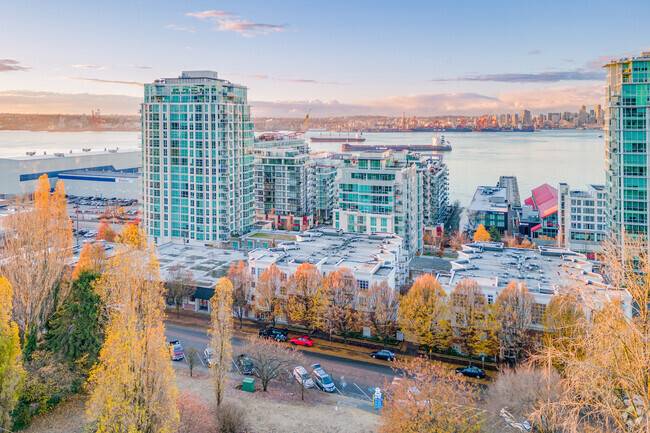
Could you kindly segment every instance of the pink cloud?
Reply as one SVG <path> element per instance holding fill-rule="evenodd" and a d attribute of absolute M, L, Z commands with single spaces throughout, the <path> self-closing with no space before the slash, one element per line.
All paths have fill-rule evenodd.
<path fill-rule="evenodd" d="M 229 12 L 212 10 L 188 13 L 185 15 L 204 20 L 209 20 L 216 23 L 215 31 L 221 31 L 225 32 L 230 31 L 236 32 L 240 34 L 244 37 L 255 37 L 255 35 L 265 35 L 271 32 L 278 32 L 287 30 L 285 25 L 279 25 L 263 23 L 253 23 Z"/>

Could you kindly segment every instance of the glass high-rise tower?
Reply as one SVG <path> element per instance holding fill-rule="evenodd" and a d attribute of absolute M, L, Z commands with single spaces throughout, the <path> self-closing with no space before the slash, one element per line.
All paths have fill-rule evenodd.
<path fill-rule="evenodd" d="M 622 59 L 606 64 L 607 73 L 605 136 L 606 185 L 607 201 L 606 211 L 607 229 L 614 242 L 620 241 L 622 234 L 636 235 L 649 233 L 649 225 L 650 203 L 648 193 L 650 189 L 648 173 L 648 145 L 650 141 L 650 52 L 646 52 L 637 57 Z"/>
<path fill-rule="evenodd" d="M 232 235 L 248 231 L 254 222 L 253 129 L 247 97 L 247 88 L 218 78 L 217 73 L 212 71 L 184 71 L 180 77 L 159 79 L 144 86 L 144 101 L 141 108 L 143 163 L 143 219 L 147 236 L 156 243 L 178 242 L 198 244 L 216 244 L 227 239 Z"/>

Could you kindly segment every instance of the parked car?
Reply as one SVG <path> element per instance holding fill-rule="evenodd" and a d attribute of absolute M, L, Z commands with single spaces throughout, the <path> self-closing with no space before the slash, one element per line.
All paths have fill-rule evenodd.
<path fill-rule="evenodd" d="M 240 354 L 236 359 L 236 363 L 238 367 L 240 372 L 245 375 L 250 375 L 256 372 L 252 361 L 244 354 Z"/>
<path fill-rule="evenodd" d="M 388 350 L 381 350 L 379 351 L 375 351 L 371 353 L 371 357 L 377 359 L 385 360 L 390 361 L 396 361 L 396 355 L 392 352 Z"/>
<path fill-rule="evenodd" d="M 467 367 L 460 367 L 456 369 L 456 373 L 463 374 L 464 376 L 473 377 L 480 379 L 485 378 L 486 374 L 485 374 L 484 370 L 474 366 L 469 366 Z"/>
<path fill-rule="evenodd" d="M 204 351 L 204 356 L 208 365 L 208 366 L 212 366 L 215 362 L 215 351 L 211 347 L 207 347 Z"/>
<path fill-rule="evenodd" d="M 279 342 L 283 342 L 287 341 L 288 337 L 288 331 L 286 330 L 272 327 L 268 327 L 258 331 L 258 336 L 261 338 L 270 338 L 275 340 Z"/>
<path fill-rule="evenodd" d="M 313 341 L 310 337 L 306 336 L 302 336 L 300 337 L 295 337 L 290 340 L 291 343 L 295 345 L 300 345 L 304 346 L 309 347 L 313 346 L 314 342 Z"/>
<path fill-rule="evenodd" d="M 294 378 L 306 388 L 313 388 L 315 383 L 305 368 L 301 366 L 296 366 L 293 371 Z"/>
<path fill-rule="evenodd" d="M 314 382 L 318 388 L 326 392 L 334 392 L 336 389 L 334 382 L 327 372 L 324 370 L 320 364 L 311 364 L 313 369 L 312 374 Z"/>
<path fill-rule="evenodd" d="M 169 342 L 170 351 L 171 357 L 173 361 L 179 361 L 185 359 L 184 351 L 183 350 L 181 345 L 179 341 L 175 340 Z"/>

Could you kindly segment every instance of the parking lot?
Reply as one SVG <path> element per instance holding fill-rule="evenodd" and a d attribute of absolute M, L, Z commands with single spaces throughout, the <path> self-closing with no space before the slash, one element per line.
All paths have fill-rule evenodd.
<path fill-rule="evenodd" d="M 80 197 L 68 195 L 67 199 L 69 215 L 72 221 L 75 238 L 75 244 L 81 245 L 86 240 L 94 239 L 97 235 L 97 230 L 101 221 L 107 221 L 113 230 L 118 233 L 124 224 L 141 218 L 141 205 L 139 201 L 134 199 L 122 199 L 102 197 Z"/>

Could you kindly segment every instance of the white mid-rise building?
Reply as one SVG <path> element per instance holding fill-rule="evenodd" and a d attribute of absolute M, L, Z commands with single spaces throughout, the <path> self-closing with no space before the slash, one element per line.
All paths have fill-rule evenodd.
<path fill-rule="evenodd" d="M 155 243 L 184 242 L 199 244 L 214 244 L 227 241 L 231 235 L 249 231 L 254 222 L 253 159 L 253 129 L 247 97 L 247 88 L 218 78 L 217 73 L 212 71 L 185 71 L 179 78 L 164 78 L 145 85 L 141 111 L 142 121 L 144 226 L 147 234 Z"/>
<path fill-rule="evenodd" d="M 334 208 L 337 200 L 336 179 L 338 170 L 343 164 L 343 159 L 336 158 L 331 155 L 316 155 L 312 157 L 314 162 L 315 208 L 315 215 L 319 218 L 321 222 L 331 222 Z"/>
<path fill-rule="evenodd" d="M 573 251 L 588 254 L 601 252 L 607 236 L 605 216 L 605 185 L 587 185 L 586 190 L 571 190 L 569 185 L 561 182 L 558 187 L 558 244 Z"/>

